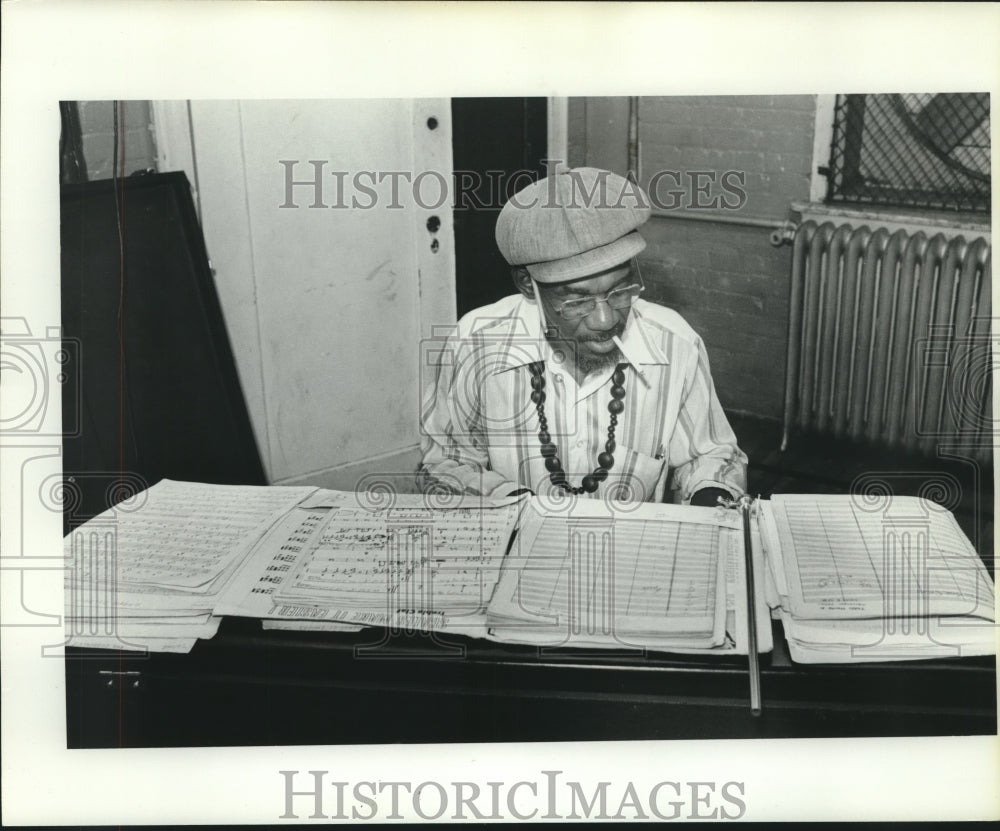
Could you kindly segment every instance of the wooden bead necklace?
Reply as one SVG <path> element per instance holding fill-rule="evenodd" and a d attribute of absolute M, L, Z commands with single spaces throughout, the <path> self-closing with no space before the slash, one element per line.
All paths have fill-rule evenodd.
<path fill-rule="evenodd" d="M 615 432 L 619 414 L 624 411 L 625 381 L 624 368 L 627 364 L 618 364 L 612 376 L 611 397 L 608 406 L 610 417 L 607 440 L 604 452 L 597 455 L 598 467 L 590 474 L 583 477 L 580 487 L 570 485 L 558 456 L 556 445 L 552 443 L 544 410 L 545 392 L 544 362 L 536 362 L 529 365 L 532 391 L 531 400 L 535 404 L 539 422 L 539 440 L 541 444 L 541 451 L 552 483 L 563 490 L 574 494 L 591 493 L 596 491 L 600 483 L 606 479 L 609 471 L 614 466 Z"/>

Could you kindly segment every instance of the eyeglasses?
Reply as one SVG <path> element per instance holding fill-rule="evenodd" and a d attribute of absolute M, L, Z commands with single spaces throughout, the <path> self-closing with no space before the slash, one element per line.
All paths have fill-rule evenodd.
<path fill-rule="evenodd" d="M 603 295 L 597 295 L 584 298 L 568 300 L 554 307 L 556 312 L 565 319 L 570 320 L 579 319 L 589 315 L 595 310 L 599 301 L 606 302 L 610 308 L 618 310 L 631 307 L 644 290 L 644 286 L 637 284 L 632 284 L 627 286 L 616 288 Z"/>

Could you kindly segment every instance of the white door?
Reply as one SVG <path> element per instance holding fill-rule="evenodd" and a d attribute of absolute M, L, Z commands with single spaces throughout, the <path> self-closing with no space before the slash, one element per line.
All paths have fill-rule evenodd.
<path fill-rule="evenodd" d="M 419 458 L 420 339 L 437 326 L 454 322 L 454 252 L 450 203 L 439 194 L 451 177 L 450 104 L 445 100 L 221 101 L 155 102 L 160 170 L 185 169 L 192 181 L 223 310 L 264 465 L 272 484 L 308 482 L 346 490 L 363 474 L 402 475 L 403 484 Z"/>

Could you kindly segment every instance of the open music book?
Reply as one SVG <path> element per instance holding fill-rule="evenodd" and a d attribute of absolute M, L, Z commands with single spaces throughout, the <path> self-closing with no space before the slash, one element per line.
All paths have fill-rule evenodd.
<path fill-rule="evenodd" d="M 184 650 L 156 637 L 212 637 L 220 615 L 254 616 L 271 626 L 346 631 L 368 626 L 439 632 L 552 647 L 662 651 L 705 654 L 747 654 L 754 642 L 759 653 L 772 650 L 770 617 L 781 619 L 793 660 L 848 662 L 995 653 L 993 581 L 951 515 L 934 503 L 897 497 L 878 511 L 858 496 L 778 496 L 745 510 L 577 499 L 507 498 L 325 491 L 311 488 L 240 488 L 164 481 L 147 491 L 145 506 L 105 513 L 67 536 L 67 552 L 78 552 L 66 585 L 79 645 L 102 645 L 79 637 L 81 627 L 121 636 L 106 645 Z M 103 591 L 95 577 L 94 531 L 118 542 L 108 547 L 120 578 L 117 609 L 79 602 L 81 590 Z"/>
<path fill-rule="evenodd" d="M 997 639 L 993 580 L 951 513 L 935 502 L 915 497 L 892 497 L 779 495 L 759 504 L 758 519 L 772 583 L 769 603 L 782 623 L 792 659 L 799 663 L 880 661 L 995 654 Z"/>
<path fill-rule="evenodd" d="M 645 649 L 684 653 L 717 652 L 748 653 L 748 606 L 742 523 L 739 513 L 729 509 L 642 503 L 614 503 L 585 499 L 550 507 L 538 498 L 527 503 L 514 544 L 504 561 L 501 577 L 486 612 L 490 636 L 501 641 L 557 646 Z M 755 601 L 760 652 L 772 649 L 767 608 L 760 593 Z"/>

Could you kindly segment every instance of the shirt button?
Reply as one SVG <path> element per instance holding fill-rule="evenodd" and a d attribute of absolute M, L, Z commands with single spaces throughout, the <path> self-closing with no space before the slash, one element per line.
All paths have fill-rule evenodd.
<path fill-rule="evenodd" d="M 578 440 L 576 444 L 577 447 L 583 447 L 585 443 L 584 440 Z"/>

